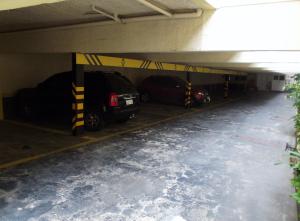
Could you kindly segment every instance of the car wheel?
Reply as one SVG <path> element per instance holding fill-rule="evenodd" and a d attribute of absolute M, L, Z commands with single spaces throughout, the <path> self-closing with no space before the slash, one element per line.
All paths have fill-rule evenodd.
<path fill-rule="evenodd" d="M 86 113 L 85 116 L 84 120 L 85 122 L 85 126 L 86 130 L 91 131 L 96 131 L 101 130 L 104 126 L 104 121 L 102 115 L 94 112 L 88 112 L 90 113 Z"/>
<path fill-rule="evenodd" d="M 141 94 L 141 102 L 146 103 L 150 101 L 150 97 L 149 93 L 145 92 Z"/>
<path fill-rule="evenodd" d="M 211 101 L 211 100 L 210 96 L 207 96 L 204 101 L 204 103 L 210 103 Z"/>

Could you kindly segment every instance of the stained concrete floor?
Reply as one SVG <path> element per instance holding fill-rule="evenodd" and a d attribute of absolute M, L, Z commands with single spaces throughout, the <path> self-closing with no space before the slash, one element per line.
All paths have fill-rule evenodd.
<path fill-rule="evenodd" d="M 175 118 L 181 117 L 182 115 L 202 111 L 206 111 L 211 108 L 220 105 L 225 102 L 230 102 L 236 99 L 236 97 L 232 97 L 231 99 L 224 101 L 224 99 L 214 99 L 212 103 L 197 107 L 188 110 L 181 106 L 175 106 L 151 103 L 142 104 L 136 118 L 132 119 L 125 123 L 112 123 L 105 125 L 105 128 L 100 131 L 94 132 L 88 132 L 86 131 L 82 137 L 75 137 L 71 135 L 71 125 L 65 122 L 61 122 L 60 119 L 41 119 L 33 121 L 14 118 L 3 121 L 0 121 L 0 169 L 22 162 L 36 158 L 47 156 L 52 153 L 56 153 L 70 149 L 76 148 L 81 145 L 88 143 L 92 143 L 109 139 L 113 136 L 118 136 L 125 133 L 147 127 Z"/>
<path fill-rule="evenodd" d="M 293 191 L 290 185 L 291 171 L 288 166 L 288 157 L 284 150 L 285 142 L 293 143 L 293 122 L 291 118 L 294 113 L 289 102 L 283 94 L 259 94 L 254 97 L 239 101 L 208 112 L 196 113 L 177 120 L 134 132 L 84 148 L 54 156 L 0 172 L 0 220 L 64 220 L 95 220 L 116 221 L 127 220 L 150 221 L 154 220 L 173 221 L 234 221 L 238 220 L 257 221 L 296 221 L 296 207 L 289 195 Z"/>

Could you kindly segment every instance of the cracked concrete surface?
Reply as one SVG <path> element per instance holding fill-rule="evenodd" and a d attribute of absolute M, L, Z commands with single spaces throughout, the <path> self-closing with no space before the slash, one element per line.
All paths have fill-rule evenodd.
<path fill-rule="evenodd" d="M 57 221 L 79 220 L 128 221 L 151 221 L 155 220 L 170 221 L 296 221 L 296 207 L 294 201 L 289 197 L 293 190 L 289 182 L 292 172 L 288 166 L 288 157 L 284 150 L 286 141 L 293 144 L 293 116 L 295 112 L 292 108 L 291 102 L 286 99 L 284 94 L 261 93 L 251 97 L 207 112 L 199 113 L 154 127 L 127 134 L 89 147 L 69 152 L 4 171 L 0 175 L 0 220 Z"/>

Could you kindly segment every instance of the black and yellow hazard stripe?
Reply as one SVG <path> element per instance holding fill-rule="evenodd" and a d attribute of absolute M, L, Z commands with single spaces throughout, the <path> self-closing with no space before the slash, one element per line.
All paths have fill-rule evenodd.
<path fill-rule="evenodd" d="M 87 61 L 89 65 L 96 66 L 102 66 L 102 63 L 98 56 L 95 54 L 84 54 L 84 56 Z"/>
<path fill-rule="evenodd" d="M 147 60 L 145 60 L 145 62 L 144 60 L 140 66 L 140 68 L 144 69 L 148 69 L 149 65 L 150 67 L 151 61 Z"/>
<path fill-rule="evenodd" d="M 185 72 L 189 72 L 191 67 L 190 65 L 185 65 L 184 70 Z"/>
<path fill-rule="evenodd" d="M 246 73 L 237 71 L 227 70 L 223 70 L 206 67 L 181 64 L 170 63 L 146 60 L 127 58 L 107 56 L 103 55 L 88 53 L 76 53 L 76 64 L 81 65 L 104 66 L 112 67 L 133 68 L 153 70 L 175 71 L 184 72 L 190 72 L 210 74 L 237 75 L 247 75 Z"/>
<path fill-rule="evenodd" d="M 72 128 L 73 134 L 77 135 L 75 134 L 79 133 L 77 132 L 83 130 L 84 124 L 84 87 L 85 86 L 76 84 L 73 81 L 72 86 L 72 92 L 74 99 L 74 101 L 72 105 L 72 109 L 74 113 L 74 116 L 72 120 L 72 124 L 73 124 Z"/>
<path fill-rule="evenodd" d="M 161 62 L 155 62 L 155 67 L 156 65 L 157 70 L 164 70 L 164 68 Z"/>
<path fill-rule="evenodd" d="M 191 98 L 192 94 L 192 87 L 191 82 L 187 81 L 186 86 L 185 101 L 185 106 L 186 108 L 190 108 L 191 106 L 191 104 L 192 100 L 191 102 L 192 96 Z"/>

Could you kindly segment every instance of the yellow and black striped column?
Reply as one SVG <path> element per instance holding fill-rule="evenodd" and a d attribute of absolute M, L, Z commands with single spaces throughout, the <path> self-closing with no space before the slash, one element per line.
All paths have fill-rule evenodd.
<path fill-rule="evenodd" d="M 227 75 L 225 75 L 224 91 L 224 98 L 228 98 L 229 94 L 229 76 Z"/>
<path fill-rule="evenodd" d="M 191 102 L 192 90 L 192 86 L 190 78 L 190 74 L 191 73 L 187 72 L 187 78 L 186 76 L 187 80 L 186 86 L 185 101 L 185 107 L 187 108 L 191 108 Z"/>
<path fill-rule="evenodd" d="M 72 127 L 72 134 L 75 136 L 82 134 L 84 131 L 84 70 L 82 65 L 77 65 L 76 62 L 76 53 L 72 53 L 73 71 L 73 76 L 72 89 L 73 99 L 72 108 L 73 112 Z"/>

